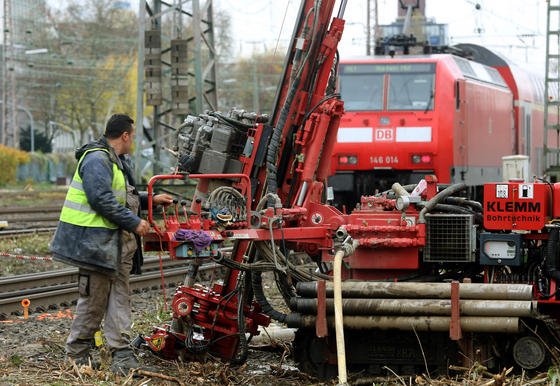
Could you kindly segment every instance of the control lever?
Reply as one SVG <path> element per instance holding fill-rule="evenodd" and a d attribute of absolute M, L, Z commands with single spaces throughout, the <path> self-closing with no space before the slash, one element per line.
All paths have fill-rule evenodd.
<path fill-rule="evenodd" d="M 184 200 L 181 200 L 180 204 L 183 210 L 183 213 L 185 217 L 185 221 L 187 225 L 190 225 L 190 223 L 187 211 L 187 201 L 183 199 Z"/>

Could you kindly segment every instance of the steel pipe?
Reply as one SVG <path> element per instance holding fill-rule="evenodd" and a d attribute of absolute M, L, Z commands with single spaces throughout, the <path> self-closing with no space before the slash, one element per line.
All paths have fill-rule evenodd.
<path fill-rule="evenodd" d="M 437 315 L 442 316 L 451 315 L 451 300 L 447 299 L 353 299 L 342 299 L 342 307 L 344 315 Z M 527 317 L 531 316 L 535 305 L 532 301 L 460 300 L 460 316 L 506 316 Z M 317 299 L 311 298 L 293 298 L 292 303 L 294 311 L 304 314 L 317 315 Z M 334 310 L 333 299 L 326 299 L 327 314 L 332 315 Z"/>
<path fill-rule="evenodd" d="M 414 330 L 419 331 L 429 331 L 442 332 L 449 331 L 451 317 L 444 316 L 344 316 L 344 328 L 358 330 L 375 329 L 388 330 L 392 329 L 408 331 Z M 516 333 L 520 330 L 518 317 L 488 317 L 466 316 L 460 318 L 461 328 L 462 332 L 495 333 Z M 288 315 L 286 322 L 290 328 L 315 328 L 316 316 L 297 314 L 293 313 Z M 334 328 L 334 319 L 331 315 L 327 320 L 329 328 Z"/>
<path fill-rule="evenodd" d="M 342 282 L 342 294 L 343 298 L 429 298 L 450 299 L 451 287 L 450 283 L 395 282 L 351 281 Z M 460 283 L 460 299 L 497 300 L 532 300 L 533 288 L 531 285 L 519 284 L 493 284 L 471 283 Z M 316 282 L 299 282 L 296 287 L 298 295 L 305 297 L 316 297 Z M 326 284 L 327 297 L 333 297 L 333 288 L 332 283 L 328 282 Z"/>

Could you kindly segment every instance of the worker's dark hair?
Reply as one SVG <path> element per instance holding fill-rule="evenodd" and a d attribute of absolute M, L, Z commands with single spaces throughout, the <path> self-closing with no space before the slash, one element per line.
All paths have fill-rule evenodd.
<path fill-rule="evenodd" d="M 105 137 L 109 139 L 114 139 L 119 137 L 125 132 L 131 132 L 133 128 L 134 120 L 126 114 L 113 114 L 107 122 L 104 134 Z"/>

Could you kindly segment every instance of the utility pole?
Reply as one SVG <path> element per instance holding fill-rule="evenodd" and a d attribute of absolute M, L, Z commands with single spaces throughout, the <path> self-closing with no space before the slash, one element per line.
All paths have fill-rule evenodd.
<path fill-rule="evenodd" d="M 137 54 L 137 90 L 136 119 L 135 154 L 134 160 L 135 168 L 135 179 L 139 184 L 141 181 L 141 171 L 140 167 L 141 161 L 142 140 L 144 136 L 143 124 L 144 112 L 144 89 L 144 53 L 145 23 L 141 22 L 139 23 L 138 38 L 139 44 Z M 144 1 L 139 1 L 139 20 L 144 22 L 146 11 L 146 5 Z"/>
<path fill-rule="evenodd" d="M 367 2 L 367 8 L 366 15 L 367 13 L 366 28 L 366 55 L 369 56 L 371 55 L 371 34 L 372 36 L 371 27 L 371 0 L 366 0 Z"/>
<path fill-rule="evenodd" d="M 138 65 L 139 72 L 143 68 L 144 79 L 139 73 L 138 81 L 137 124 L 138 137 L 136 151 L 141 153 L 142 127 L 145 94 L 147 105 L 152 106 L 153 112 L 151 126 L 153 130 L 148 138 L 154 149 L 153 164 L 153 171 L 156 175 L 161 172 L 163 167 L 161 150 L 165 147 L 168 137 L 174 134 L 174 130 L 187 114 L 200 114 L 206 109 L 217 110 L 214 39 L 213 34 L 212 0 L 174 0 L 170 3 L 159 0 L 141 1 L 140 18 L 140 33 L 139 61 L 143 61 L 143 65 Z M 136 174 L 139 179 L 140 158 L 137 154 Z M 171 25 L 171 29 L 162 30 L 162 26 Z"/>
<path fill-rule="evenodd" d="M 3 32 L 2 51 L 2 95 L 1 114 L 0 125 L 1 123 L 0 140 L 0 144 L 4 145 L 6 144 L 7 130 L 6 114 L 7 110 L 7 57 L 6 59 L 7 51 L 7 26 L 8 26 L 7 19 L 7 15 L 6 11 L 9 7 L 7 4 L 9 0 L 5 0 L 3 4 L 3 11 L 2 28 Z"/>
<path fill-rule="evenodd" d="M 17 125 L 17 104 L 15 68 L 14 53 L 14 28 L 12 6 L 11 0 L 4 0 L 3 7 L 3 39 L 2 62 L 2 140 L 2 144 L 12 147 L 19 148 L 18 132 Z"/>
<path fill-rule="evenodd" d="M 378 19 L 378 0 L 367 0 L 367 5 L 366 34 L 366 55 L 371 56 L 373 52 L 373 48 L 375 45 L 375 41 L 380 38 L 379 34 Z M 373 21 L 373 27 L 372 24 L 372 19 Z"/>
<path fill-rule="evenodd" d="M 547 5 L 546 55 L 545 68 L 545 90 L 544 113 L 544 127 L 545 127 L 543 152 L 544 150 L 544 168 L 545 172 L 550 178 L 552 182 L 556 182 L 560 181 L 560 126 L 559 118 L 560 110 L 560 98 L 559 94 L 560 80 L 560 71 L 559 67 L 560 59 L 560 0 L 548 0 Z M 555 144 L 549 144 L 552 135 L 555 139 Z"/>

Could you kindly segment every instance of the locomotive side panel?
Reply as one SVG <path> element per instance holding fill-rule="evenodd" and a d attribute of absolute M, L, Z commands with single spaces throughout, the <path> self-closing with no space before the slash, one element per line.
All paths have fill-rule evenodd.
<path fill-rule="evenodd" d="M 501 181 L 501 156 L 511 154 L 514 137 L 513 116 L 513 96 L 508 89 L 467 79 L 460 83 L 461 97 L 460 109 L 458 113 L 461 118 L 455 128 L 454 150 L 455 154 L 452 167 L 453 171 L 453 182 L 464 182 L 471 186 L 481 185 L 488 181 Z"/>

